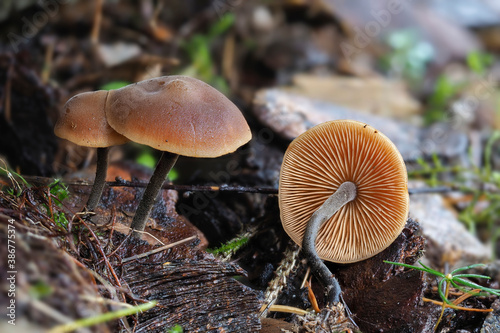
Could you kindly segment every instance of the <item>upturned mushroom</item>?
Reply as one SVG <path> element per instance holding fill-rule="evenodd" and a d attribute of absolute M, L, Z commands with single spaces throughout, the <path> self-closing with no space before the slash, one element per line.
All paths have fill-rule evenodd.
<path fill-rule="evenodd" d="M 110 126 L 116 131 L 132 141 L 150 146 L 163 152 L 149 183 L 139 204 L 131 225 L 136 237 L 140 237 L 139 232 L 143 231 L 157 195 L 166 177 L 180 154 L 184 156 L 213 158 L 233 152 L 251 139 L 251 132 L 245 119 L 239 109 L 221 93 L 209 85 L 199 80 L 184 76 L 166 76 L 143 81 L 110 92 L 106 104 L 106 116 Z"/>
<path fill-rule="evenodd" d="M 328 122 L 315 126 L 298 137 L 290 144 L 285 154 L 281 170 L 279 186 L 279 201 L 282 223 L 285 230 L 295 243 L 301 245 L 312 271 L 327 289 L 329 305 L 339 302 L 340 286 L 321 259 L 338 263 L 351 263 L 366 259 L 377 254 L 389 246 L 401 232 L 407 219 L 409 204 L 406 167 L 400 153 L 392 142 L 384 135 L 368 125 L 353 120 L 339 120 Z"/>
<path fill-rule="evenodd" d="M 84 209 L 88 211 L 94 211 L 101 197 L 104 188 L 108 164 L 108 152 L 110 147 L 128 142 L 129 140 L 115 131 L 108 125 L 105 114 L 105 107 L 108 91 L 87 92 L 75 95 L 65 103 L 60 116 L 54 128 L 54 133 L 59 137 L 65 139 L 82 146 L 93 147 L 97 147 L 97 161 L 96 176 L 91 191 L 90 195 Z"/>

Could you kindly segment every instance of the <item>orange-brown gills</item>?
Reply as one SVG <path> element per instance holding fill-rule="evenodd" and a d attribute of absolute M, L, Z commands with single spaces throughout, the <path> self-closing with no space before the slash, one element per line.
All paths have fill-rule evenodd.
<path fill-rule="evenodd" d="M 297 244 L 301 245 L 306 227 L 313 213 L 345 182 L 353 182 L 356 187 L 356 197 L 344 205 L 321 226 L 316 241 L 316 249 L 320 258 L 324 260 L 341 263 L 355 262 L 371 257 L 388 247 L 400 233 L 406 222 L 409 206 L 406 169 L 403 159 L 393 143 L 384 135 L 363 123 L 350 120 L 338 120 L 324 123 L 312 128 L 295 139 L 290 145 L 285 154 L 281 170 L 279 189 L 279 201 L 283 226 L 287 233 Z"/>

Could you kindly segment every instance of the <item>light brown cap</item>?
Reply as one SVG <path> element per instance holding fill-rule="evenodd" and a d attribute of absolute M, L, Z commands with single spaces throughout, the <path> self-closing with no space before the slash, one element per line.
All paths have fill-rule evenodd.
<path fill-rule="evenodd" d="M 119 134 L 108 125 L 105 115 L 105 104 L 108 91 L 87 92 L 75 95 L 67 101 L 55 126 L 54 131 L 55 135 L 79 145 L 91 147 L 107 147 L 122 144 L 130 140 Z"/>
<path fill-rule="evenodd" d="M 346 263 L 364 260 L 382 251 L 394 241 L 403 229 L 408 215 L 409 203 L 406 168 L 403 159 L 394 144 L 384 135 L 366 124 L 350 120 L 338 120 L 323 123 L 312 128 L 295 139 L 286 150 L 281 170 L 279 188 L 279 202 L 282 222 L 285 230 L 295 243 L 301 245 L 306 226 L 311 216 L 337 189 L 343 182 L 350 181 L 357 185 L 357 197 L 345 205 L 321 226 L 316 242 L 316 249 L 320 258 L 324 260 L 341 263 Z"/>
<path fill-rule="evenodd" d="M 107 101 L 106 116 L 111 127 L 134 142 L 148 145 L 156 149 L 187 156 L 198 157 L 217 157 L 234 151 L 251 139 L 251 132 L 245 119 L 239 109 L 227 98 L 221 93 L 209 85 L 199 80 L 184 76 L 166 76 L 143 81 L 111 92 Z"/>

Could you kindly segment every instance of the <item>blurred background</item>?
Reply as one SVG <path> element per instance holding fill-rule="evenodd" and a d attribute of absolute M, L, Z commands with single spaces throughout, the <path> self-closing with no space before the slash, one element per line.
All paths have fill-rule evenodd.
<path fill-rule="evenodd" d="M 413 197 L 409 215 L 421 223 L 428 244 L 426 260 L 436 267 L 494 260 L 500 253 L 500 89 L 500 4 L 493 0 L 374 0 L 370 1 L 318 0 L 247 1 L 239 0 L 194 1 L 190 0 L 91 0 L 2 0 L 0 8 L 0 157 L 10 169 L 27 176 L 62 177 L 66 179 L 92 179 L 95 168 L 95 149 L 78 146 L 54 136 L 53 127 L 62 105 L 74 94 L 101 89 L 116 89 L 135 82 L 164 75 L 189 75 L 209 83 L 230 98 L 242 111 L 255 134 L 251 142 L 234 154 L 212 160 L 181 158 L 169 177 L 175 184 L 231 184 L 277 188 L 281 159 L 288 144 L 302 132 L 323 121 L 350 118 L 368 123 L 385 134 L 396 144 L 407 164 L 411 188 L 426 187 L 447 187 L 447 193 Z M 202 230 L 210 246 L 216 246 L 230 239 L 258 217 L 268 214 L 263 196 L 244 194 L 235 202 L 233 195 L 205 196 L 203 205 L 195 194 L 183 193 L 177 203 L 177 210 Z M 155 166 L 159 153 L 148 147 L 131 143 L 112 149 L 111 161 L 149 170 Z M 273 262 L 248 263 L 253 285 L 265 289 L 284 246 L 275 249 Z M 491 274 L 500 274 L 497 268 Z"/>

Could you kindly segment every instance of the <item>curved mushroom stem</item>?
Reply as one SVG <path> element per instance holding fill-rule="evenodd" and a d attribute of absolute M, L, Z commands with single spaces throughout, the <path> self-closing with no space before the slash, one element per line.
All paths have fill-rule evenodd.
<path fill-rule="evenodd" d="M 339 209 L 349 202 L 355 199 L 357 194 L 356 184 L 348 181 L 341 184 L 336 192 L 329 197 L 313 214 L 306 228 L 302 244 L 303 250 L 313 273 L 317 276 L 323 285 L 327 289 L 328 299 L 328 306 L 338 303 L 341 290 L 337 280 L 333 276 L 328 268 L 318 256 L 315 247 L 315 243 L 319 230 L 323 223 L 330 219 Z"/>
<path fill-rule="evenodd" d="M 86 205 L 86 210 L 92 212 L 94 211 L 98 204 L 103 192 L 105 184 L 108 165 L 108 157 L 109 147 L 101 147 L 97 149 L 97 161 L 96 174 L 93 186 L 92 187 L 91 192 Z"/>
<path fill-rule="evenodd" d="M 142 233 L 135 231 L 143 231 L 157 196 L 169 172 L 177 160 L 179 155 L 167 152 L 164 152 L 161 157 L 147 186 L 134 216 L 131 226 L 133 230 L 132 237 L 141 238 Z"/>

